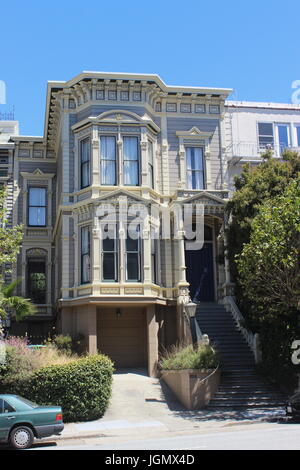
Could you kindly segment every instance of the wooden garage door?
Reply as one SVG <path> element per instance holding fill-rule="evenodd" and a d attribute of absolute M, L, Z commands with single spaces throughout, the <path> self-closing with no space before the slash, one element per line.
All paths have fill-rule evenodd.
<path fill-rule="evenodd" d="M 145 312 L 142 310 L 121 309 L 122 314 L 118 318 L 114 309 L 98 311 L 98 349 L 104 354 L 108 355 L 114 362 L 116 367 L 146 367 L 147 363 L 146 328 Z"/>

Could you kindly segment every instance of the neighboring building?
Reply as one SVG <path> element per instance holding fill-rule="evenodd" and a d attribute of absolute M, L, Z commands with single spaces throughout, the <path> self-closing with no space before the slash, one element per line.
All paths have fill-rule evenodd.
<path fill-rule="evenodd" d="M 225 109 L 226 146 L 226 150 L 228 161 L 228 172 L 229 188 L 233 190 L 233 182 L 234 176 L 240 174 L 242 169 L 242 165 L 247 162 L 255 165 L 261 162 L 261 154 L 270 148 L 273 152 L 274 158 L 279 158 L 285 148 L 300 150 L 300 105 L 281 103 L 273 103 L 234 101 L 227 101 Z"/>
<path fill-rule="evenodd" d="M 14 189 L 14 177 L 13 173 L 14 159 L 14 143 L 9 139 L 13 136 L 19 134 L 19 123 L 16 121 L 8 121 L 0 119 L 0 185 L 7 185 L 7 197 L 6 201 L 7 209 L 7 216 L 8 222 L 11 226 L 13 222 Z M 6 274 L 6 280 L 8 283 L 11 279 L 10 274 Z"/>
<path fill-rule="evenodd" d="M 13 223 L 24 223 L 24 240 L 14 276 L 22 279 L 20 293 L 33 299 L 38 307 L 38 314 L 13 328 L 17 334 L 26 331 L 33 339 L 47 334 L 54 323 L 63 334 L 83 334 L 87 350 L 94 352 L 98 349 L 112 357 L 118 366 L 147 366 L 150 374 L 154 373 L 159 350 L 180 339 L 185 325 L 181 307 L 190 296 L 195 300 L 216 301 L 222 299 L 227 270 L 222 263 L 223 247 L 219 237 L 224 221 L 224 206 L 228 197 L 224 118 L 224 103 L 232 90 L 168 86 L 156 75 L 142 75 L 83 72 L 68 82 L 48 82 L 44 137 L 13 136 L 11 140 L 14 150 L 14 204 Z M 183 204 L 195 205 L 200 204 L 205 214 L 205 242 L 202 250 L 186 251 L 183 227 L 177 232 L 172 225 L 170 238 L 153 240 L 152 234 L 158 229 L 160 221 L 166 221 L 168 211 L 182 209 Z M 117 236 L 114 242 L 101 240 L 102 204 L 112 204 L 119 213 L 125 200 L 145 208 L 142 242 L 123 240 L 126 224 L 114 225 Z M 154 215 L 149 212 L 154 205 L 160 211 Z"/>

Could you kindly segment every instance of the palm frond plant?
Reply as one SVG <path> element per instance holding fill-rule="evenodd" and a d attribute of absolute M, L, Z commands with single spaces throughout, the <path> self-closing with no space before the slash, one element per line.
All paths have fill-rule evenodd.
<path fill-rule="evenodd" d="M 0 318 L 5 319 L 8 313 L 17 321 L 21 321 L 24 317 L 33 315 L 36 311 L 36 307 L 30 300 L 20 296 L 14 295 L 15 290 L 20 281 L 18 280 L 14 281 L 7 285 L 4 284 L 3 280 L 0 280 Z"/>

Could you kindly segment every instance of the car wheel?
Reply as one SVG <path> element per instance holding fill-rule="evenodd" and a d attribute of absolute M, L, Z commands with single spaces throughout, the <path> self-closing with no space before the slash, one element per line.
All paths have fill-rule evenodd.
<path fill-rule="evenodd" d="M 26 449 L 30 447 L 33 443 L 34 439 L 34 435 L 32 431 L 29 427 L 25 426 L 18 426 L 11 431 L 10 436 L 9 442 L 12 447 L 16 449 Z"/>

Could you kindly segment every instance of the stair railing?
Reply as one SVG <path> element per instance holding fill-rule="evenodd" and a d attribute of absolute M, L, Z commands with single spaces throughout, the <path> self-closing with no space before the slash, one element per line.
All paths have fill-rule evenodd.
<path fill-rule="evenodd" d="M 227 311 L 230 311 L 236 323 L 238 328 L 244 337 L 247 343 L 252 351 L 254 355 L 255 361 L 256 364 L 261 362 L 261 354 L 260 341 L 258 333 L 253 333 L 244 326 L 245 320 L 236 303 L 233 296 L 226 296 L 224 299 L 224 305 Z"/>

